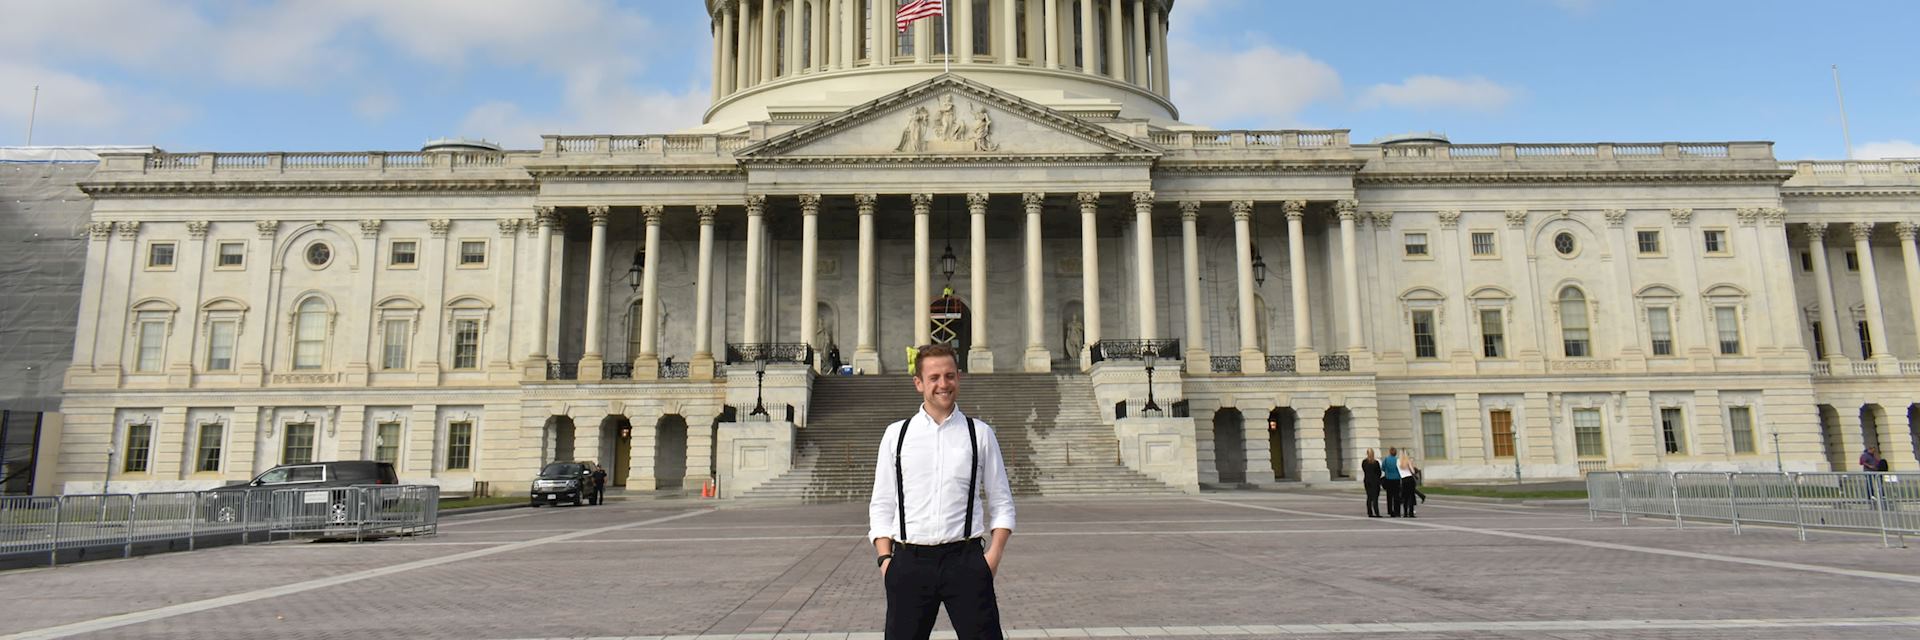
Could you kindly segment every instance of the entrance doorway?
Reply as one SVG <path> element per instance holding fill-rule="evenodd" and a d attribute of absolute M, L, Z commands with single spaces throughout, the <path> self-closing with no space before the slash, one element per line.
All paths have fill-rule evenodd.
<path fill-rule="evenodd" d="M 1346 410 L 1342 407 L 1334 407 L 1327 410 L 1324 416 L 1322 428 L 1325 439 L 1325 454 L 1331 478 L 1350 478 L 1345 465 L 1346 457 L 1343 452 L 1347 450 Z"/>
<path fill-rule="evenodd" d="M 554 415 L 547 419 L 545 427 L 547 445 L 545 462 L 560 461 L 571 461 L 576 459 L 574 455 L 576 430 L 574 421 L 569 416 L 561 415 Z"/>
<path fill-rule="evenodd" d="M 1296 433 L 1300 425 L 1297 413 L 1290 408 L 1279 407 L 1271 410 L 1267 416 L 1267 425 L 1272 469 L 1275 479 L 1284 479 L 1299 480 L 1299 451 L 1295 445 Z"/>
<path fill-rule="evenodd" d="M 683 488 L 687 471 L 687 437 L 688 425 L 684 418 L 678 415 L 667 415 L 660 418 L 656 426 L 657 432 L 655 452 L 656 490 L 677 490 Z"/>
<path fill-rule="evenodd" d="M 952 347 L 959 356 L 957 364 L 964 372 L 971 342 L 970 327 L 970 311 L 966 304 L 953 294 L 953 289 L 949 286 L 943 290 L 943 294 L 929 305 L 930 339 L 935 344 L 942 344 Z"/>
<path fill-rule="evenodd" d="M 1221 484 L 1241 484 L 1246 482 L 1247 465 L 1244 432 L 1244 417 L 1240 410 L 1233 408 L 1224 408 L 1215 413 L 1213 425 L 1215 464 Z"/>

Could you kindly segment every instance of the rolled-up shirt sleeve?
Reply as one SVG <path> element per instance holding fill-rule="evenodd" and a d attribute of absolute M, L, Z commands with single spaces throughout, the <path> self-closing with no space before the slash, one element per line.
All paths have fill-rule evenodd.
<path fill-rule="evenodd" d="M 871 542 L 880 538 L 891 538 L 899 532 L 899 505 L 894 484 L 895 462 L 893 454 L 902 423 L 893 423 L 884 433 L 877 456 L 873 486 L 870 499 L 869 514 L 870 528 L 867 540 Z"/>
<path fill-rule="evenodd" d="M 1016 521 L 1015 508 L 1011 492 L 1009 479 L 997 436 L 992 428 L 988 428 L 983 435 L 986 452 L 982 461 L 985 473 L 989 532 L 994 529 L 1014 530 Z"/>

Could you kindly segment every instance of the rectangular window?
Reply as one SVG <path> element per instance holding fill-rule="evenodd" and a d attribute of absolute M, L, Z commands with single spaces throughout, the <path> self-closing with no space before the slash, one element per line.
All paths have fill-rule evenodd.
<path fill-rule="evenodd" d="M 1601 413 L 1599 409 L 1573 409 L 1574 432 L 1577 455 L 1582 458 L 1602 458 L 1606 456 L 1601 423 Z"/>
<path fill-rule="evenodd" d="M 1737 312 L 1734 307 L 1723 306 L 1714 308 L 1721 355 L 1739 355 L 1741 351 L 1740 335 Z"/>
<path fill-rule="evenodd" d="M 302 464 L 314 462 L 315 434 L 315 425 L 311 423 L 291 423 L 283 426 L 283 455 L 281 464 Z"/>
<path fill-rule="evenodd" d="M 1584 302 L 1562 302 L 1563 352 L 1566 357 L 1590 357 L 1589 344 L 1589 329 Z"/>
<path fill-rule="evenodd" d="M 151 424 L 128 424 L 123 469 L 126 473 L 143 473 L 148 472 L 150 461 L 152 428 Z"/>
<path fill-rule="evenodd" d="M 1858 272 L 1860 268 L 1859 254 L 1855 251 L 1845 251 L 1845 261 L 1847 270 L 1851 272 Z"/>
<path fill-rule="evenodd" d="M 453 364 L 453 369 L 476 369 L 479 343 L 479 320 L 457 320 L 454 339 Z"/>
<path fill-rule="evenodd" d="M 1813 264 L 1811 252 L 1802 252 L 1799 254 L 1800 258 L 1800 264 L 1803 272 L 1809 272 L 1813 271 Z"/>
<path fill-rule="evenodd" d="M 471 467 L 471 456 L 473 429 L 472 422 L 449 422 L 448 429 L 446 468 L 450 470 L 455 469 L 467 469 Z"/>
<path fill-rule="evenodd" d="M 165 322 L 159 313 L 148 312 L 139 314 L 138 327 L 137 359 L 135 368 L 136 372 L 158 372 L 162 370 L 165 341 Z"/>
<path fill-rule="evenodd" d="M 1476 256 L 1490 256 L 1495 255 L 1495 234 L 1492 232 L 1482 232 L 1476 231 L 1471 234 L 1472 253 Z"/>
<path fill-rule="evenodd" d="M 222 445 L 225 427 L 220 423 L 207 423 L 201 424 L 195 457 L 195 472 L 220 472 Z"/>
<path fill-rule="evenodd" d="M 1684 415 L 1682 409 L 1677 407 L 1666 407 L 1660 409 L 1661 426 L 1666 454 L 1685 454 Z"/>
<path fill-rule="evenodd" d="M 1652 356 L 1674 356 L 1674 350 L 1670 308 L 1664 307 L 1649 307 L 1647 311 L 1647 320 L 1650 333 Z"/>
<path fill-rule="evenodd" d="M 1493 453 L 1496 458 L 1515 458 L 1515 438 L 1511 411 L 1505 410 L 1493 410 L 1488 413 L 1492 437 Z"/>
<path fill-rule="evenodd" d="M 382 370 L 404 370 L 408 368 L 407 362 L 411 321 L 403 319 L 391 319 L 383 321 L 382 336 Z"/>
<path fill-rule="evenodd" d="M 461 241 L 460 246 L 460 265 L 465 266 L 482 265 L 486 264 L 486 243 L 482 241 Z"/>
<path fill-rule="evenodd" d="M 1638 249 L 1640 254 L 1656 255 L 1661 253 L 1660 230 L 1640 230 L 1636 232 Z"/>
<path fill-rule="evenodd" d="M 210 371 L 231 371 L 234 367 L 233 359 L 238 323 L 230 320 L 210 322 L 209 327 L 209 336 L 206 369 Z"/>
<path fill-rule="evenodd" d="M 1733 443 L 1734 452 L 1738 454 L 1749 454 L 1755 452 L 1755 444 L 1751 416 L 1751 407 L 1736 406 L 1729 409 L 1729 422 Z"/>
<path fill-rule="evenodd" d="M 1709 229 L 1703 231 L 1704 246 L 1706 254 L 1724 254 L 1729 252 L 1729 247 L 1727 241 L 1727 231 L 1718 229 Z"/>
<path fill-rule="evenodd" d="M 416 241 L 393 241 L 390 246 L 390 266 L 414 266 L 417 262 L 418 245 Z"/>
<path fill-rule="evenodd" d="M 1412 321 L 1415 358 L 1428 359 L 1437 357 L 1437 350 L 1434 338 L 1434 313 L 1429 310 L 1418 310 L 1412 312 Z"/>
<path fill-rule="evenodd" d="M 1405 243 L 1405 255 L 1410 256 L 1428 256 L 1427 234 L 1423 233 L 1408 233 L 1404 235 Z"/>
<path fill-rule="evenodd" d="M 328 313 L 307 311 L 297 314 L 293 364 L 294 370 L 312 370 L 321 369 L 325 354 Z"/>
<path fill-rule="evenodd" d="M 154 242 L 149 245 L 149 252 L 147 267 L 151 269 L 169 269 L 174 266 L 176 245 L 171 242 Z"/>
<path fill-rule="evenodd" d="M 1504 327 L 1502 311 L 1498 309 L 1481 309 L 1480 315 L 1483 343 L 1483 356 L 1487 358 L 1504 358 Z"/>
<path fill-rule="evenodd" d="M 1865 321 L 1858 321 L 1856 325 L 1862 356 L 1864 358 L 1870 358 L 1874 355 L 1872 338 L 1869 324 Z"/>
<path fill-rule="evenodd" d="M 1444 413 L 1437 411 L 1422 411 L 1421 416 L 1421 421 L 1423 456 L 1430 460 L 1439 460 L 1447 457 L 1444 418 Z"/>
<path fill-rule="evenodd" d="M 245 263 L 245 244 L 241 242 L 221 242 L 218 246 L 218 267 L 233 268 L 243 267 Z"/>
<path fill-rule="evenodd" d="M 1817 321 L 1810 322 L 1812 333 L 1812 343 L 1815 351 L 1814 355 L 1816 359 L 1824 359 L 1826 356 L 1826 346 L 1821 323 Z"/>
<path fill-rule="evenodd" d="M 398 462 L 401 440 L 401 424 L 397 422 L 382 422 L 377 424 L 374 451 L 374 460 L 378 462 L 394 463 Z"/>

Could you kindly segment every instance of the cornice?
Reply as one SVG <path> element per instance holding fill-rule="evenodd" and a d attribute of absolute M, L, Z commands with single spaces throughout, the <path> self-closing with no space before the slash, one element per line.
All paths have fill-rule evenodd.
<path fill-rule="evenodd" d="M 1518 183 L 1525 184 L 1548 183 L 1751 183 L 1777 185 L 1794 175 L 1791 171 L 1769 170 L 1729 171 L 1578 171 L 1498 172 L 1452 171 L 1359 173 L 1354 179 L 1361 184 L 1471 184 Z"/>
<path fill-rule="evenodd" d="M 985 164 L 997 165 L 1049 163 L 1110 164 L 1150 164 L 1158 157 L 1150 154 L 1062 153 L 1058 154 L 1031 154 L 877 155 L 813 156 L 786 156 L 747 158 L 741 160 L 743 167 L 782 165 L 960 165 Z"/>
<path fill-rule="evenodd" d="M 1882 197 L 1920 197 L 1920 188 L 1883 188 L 1861 187 L 1846 187 L 1842 188 L 1783 188 L 1780 195 L 1784 198 L 1859 198 Z"/>
<path fill-rule="evenodd" d="M 356 195 L 469 192 L 496 193 L 536 192 L 539 186 L 533 179 L 486 179 L 480 180 L 397 181 L 393 180 L 285 181 L 151 181 L 129 182 L 85 182 L 77 185 L 83 192 L 94 198 L 123 197 L 288 195 Z"/>
<path fill-rule="evenodd" d="M 536 178 L 619 178 L 642 177 L 737 177 L 746 173 L 740 165 L 724 165 L 675 166 L 671 165 L 551 165 L 528 168 L 529 174 Z"/>
<path fill-rule="evenodd" d="M 1348 160 L 1315 161 L 1271 160 L 1172 162 L 1163 159 L 1155 167 L 1155 172 L 1186 173 L 1328 173 L 1354 174 L 1366 166 L 1366 161 Z"/>

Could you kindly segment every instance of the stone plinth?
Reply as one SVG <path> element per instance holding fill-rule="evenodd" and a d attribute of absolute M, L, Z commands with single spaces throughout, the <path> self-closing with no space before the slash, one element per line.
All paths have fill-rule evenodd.
<path fill-rule="evenodd" d="M 1194 420 L 1190 418 L 1126 418 L 1116 421 L 1115 428 L 1123 464 L 1130 468 L 1190 494 L 1199 493 L 1196 438 Z"/>
<path fill-rule="evenodd" d="M 784 421 L 761 422 L 760 421 L 721 423 L 718 428 L 718 442 L 715 450 L 720 477 L 721 497 L 736 497 L 769 480 L 784 474 L 792 468 L 795 430 L 793 423 Z"/>

